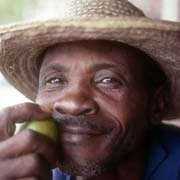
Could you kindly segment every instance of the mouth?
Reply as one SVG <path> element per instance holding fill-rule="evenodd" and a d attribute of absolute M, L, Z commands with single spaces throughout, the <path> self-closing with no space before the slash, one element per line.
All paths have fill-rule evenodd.
<path fill-rule="evenodd" d="M 104 134 L 104 133 L 90 129 L 87 129 L 75 126 L 67 126 L 69 127 L 64 127 L 61 131 L 61 141 L 63 144 L 70 145 L 78 145 L 82 146 L 86 145 L 90 142 L 94 142 L 98 139 L 102 137 Z"/>
<path fill-rule="evenodd" d="M 97 131 L 90 129 L 80 127 L 76 126 L 65 126 L 67 127 L 63 127 L 61 130 L 62 133 L 64 133 L 78 135 L 102 135 L 103 133 L 99 131 Z"/>

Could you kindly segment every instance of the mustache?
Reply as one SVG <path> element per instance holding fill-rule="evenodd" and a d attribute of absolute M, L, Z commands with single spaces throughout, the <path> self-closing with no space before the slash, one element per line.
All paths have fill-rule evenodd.
<path fill-rule="evenodd" d="M 80 127 L 85 129 L 92 130 L 100 132 L 104 134 L 108 134 L 109 133 L 113 130 L 113 126 L 110 124 L 99 122 L 96 120 L 90 119 L 89 117 L 82 115 L 77 116 L 67 115 L 61 115 L 53 114 L 53 119 L 55 119 L 58 123 L 62 129 L 67 126 L 73 126 Z"/>

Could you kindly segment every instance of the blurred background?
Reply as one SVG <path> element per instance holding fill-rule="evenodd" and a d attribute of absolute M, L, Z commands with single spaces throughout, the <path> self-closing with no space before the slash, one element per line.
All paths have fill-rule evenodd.
<path fill-rule="evenodd" d="M 67 0 L 0 0 L 0 24 L 2 25 L 4 24 L 27 20 L 42 19 L 56 17 L 61 14 L 61 11 L 64 6 L 62 2 Z M 143 10 L 147 16 L 156 19 L 160 19 L 174 21 L 180 21 L 180 0 L 128 0 L 135 5 Z M 29 101 L 9 84 L 5 80 L 1 73 L 0 76 L 0 108 L 14 104 L 21 103 L 19 102 Z M 62 3 L 61 6 L 58 4 Z"/>

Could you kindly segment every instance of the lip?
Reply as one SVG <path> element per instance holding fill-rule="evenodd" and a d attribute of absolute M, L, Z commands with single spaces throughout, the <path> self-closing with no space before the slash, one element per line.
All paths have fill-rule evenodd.
<path fill-rule="evenodd" d="M 81 127 L 71 126 L 66 127 L 68 126 L 64 127 L 61 129 L 61 132 L 70 134 L 79 135 L 102 135 L 102 132 L 96 131 L 89 129 L 85 128 L 87 129 Z"/>

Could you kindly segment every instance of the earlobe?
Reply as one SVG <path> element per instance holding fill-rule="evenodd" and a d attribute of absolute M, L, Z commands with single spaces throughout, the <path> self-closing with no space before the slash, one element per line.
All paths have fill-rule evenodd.
<path fill-rule="evenodd" d="M 165 86 L 162 86 L 158 88 L 155 92 L 151 98 L 151 119 L 150 117 L 151 124 L 155 125 L 160 124 L 160 123 L 163 119 L 164 113 L 166 111 L 167 105 L 167 99 L 168 101 L 167 94 L 167 88 L 166 90 Z"/>

